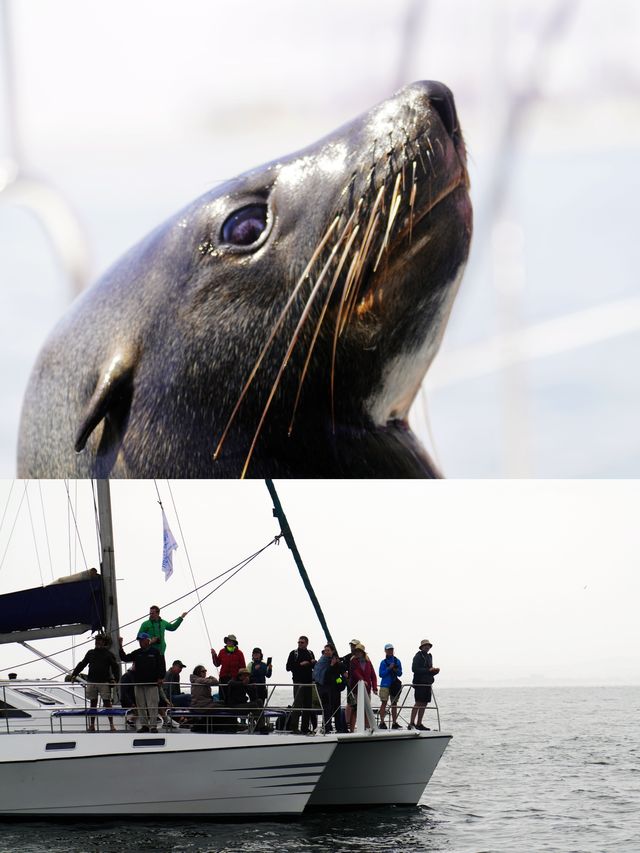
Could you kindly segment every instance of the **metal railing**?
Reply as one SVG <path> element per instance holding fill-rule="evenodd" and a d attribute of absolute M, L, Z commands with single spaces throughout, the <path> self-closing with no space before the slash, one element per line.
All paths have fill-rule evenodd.
<path fill-rule="evenodd" d="M 324 733 L 330 723 L 336 730 L 347 731 L 349 727 L 344 720 L 346 706 L 352 707 L 356 731 L 378 730 L 380 723 L 391 720 L 392 697 L 387 701 L 384 719 L 380 719 L 380 703 L 368 695 L 364 683 L 359 682 L 356 691 L 347 689 L 340 693 L 339 703 L 327 719 L 324 714 L 318 684 L 273 683 L 268 685 L 247 685 L 247 702 L 233 706 L 213 695 L 208 705 L 198 706 L 159 702 L 157 727 L 168 726 L 171 732 L 193 728 L 200 731 L 278 731 L 288 734 L 297 729 L 301 719 L 308 716 L 313 732 Z M 44 731 L 82 731 L 95 727 L 98 731 L 112 718 L 117 731 L 130 731 L 136 724 L 137 708 L 120 704 L 119 684 L 112 685 L 113 708 L 105 707 L 101 697 L 94 708 L 87 696 L 87 682 L 78 682 L 73 686 L 67 682 L 43 681 L 11 681 L 0 684 L 0 733 Z M 398 719 L 406 728 L 414 703 L 411 691 L 414 685 L 403 685 L 395 703 Z M 441 731 L 440 712 L 435 693 L 432 689 L 432 699 L 425 709 L 425 714 L 435 715 L 434 730 Z M 187 683 L 179 683 L 180 695 L 185 696 L 191 685 Z M 253 691 L 256 686 L 266 688 L 264 700 Z M 297 704 L 301 687 L 308 704 Z M 288 704 L 283 692 L 293 690 L 291 700 Z M 171 720 L 182 720 L 177 729 L 171 725 Z"/>

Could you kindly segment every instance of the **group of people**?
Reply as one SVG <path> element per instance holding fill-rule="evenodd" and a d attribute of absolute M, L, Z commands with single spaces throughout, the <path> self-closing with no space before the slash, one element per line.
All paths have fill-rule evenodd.
<path fill-rule="evenodd" d="M 118 662 L 110 649 L 110 639 L 101 633 L 95 637 L 95 649 L 90 650 L 72 671 L 70 678 L 75 679 L 88 665 L 87 696 L 92 708 L 96 708 L 100 696 L 106 709 L 112 708 L 111 689 L 119 681 L 122 707 L 136 708 L 138 732 L 157 732 L 158 716 L 163 718 L 165 725 L 177 727 L 181 724 L 167 714 L 167 707 L 203 709 L 225 706 L 232 708 L 264 706 L 268 691 L 266 680 L 272 676 L 272 657 L 265 659 L 259 646 L 254 648 L 248 664 L 234 634 L 225 635 L 221 650 L 211 649 L 212 664 L 219 670 L 217 676 L 208 675 L 205 665 L 197 664 L 190 676 L 190 693 L 181 691 L 181 674 L 186 665 L 177 658 L 167 669 L 165 632 L 177 630 L 187 614 L 183 614 L 172 622 L 162 619 L 159 608 L 153 604 L 137 635 L 139 647 L 127 654 L 119 637 L 119 658 L 133 665 L 120 679 Z M 401 729 L 398 719 L 398 702 L 402 688 L 402 663 L 395 655 L 394 644 L 386 643 L 377 674 L 364 645 L 357 639 L 351 639 L 349 654 L 340 657 L 332 643 L 326 643 L 318 660 L 310 649 L 308 637 L 301 635 L 286 661 L 286 670 L 291 673 L 293 684 L 293 700 L 287 726 L 290 731 L 310 733 L 317 728 L 317 712 L 314 707 L 314 695 L 319 696 L 326 733 L 333 730 L 354 731 L 356 726 L 358 685 L 361 680 L 368 694 L 374 693 L 380 697 L 379 728 L 387 729 L 387 711 L 389 707 L 391 729 Z M 429 730 L 423 724 L 424 713 L 431 699 L 431 687 L 439 669 L 433 666 L 430 640 L 422 640 L 412 662 L 412 686 L 416 694 L 408 729 Z M 95 717 L 89 717 L 88 729 L 95 730 Z M 109 716 L 110 729 L 115 732 L 113 717 Z M 345 690 L 346 702 L 342 713 L 342 699 Z M 217 698 L 211 693 L 214 686 L 218 688 Z"/>
<path fill-rule="evenodd" d="M 294 684 L 294 709 L 302 709 L 292 715 L 291 728 L 298 731 L 298 721 L 301 716 L 301 733 L 308 733 L 313 727 L 313 687 L 316 687 L 322 707 L 325 732 L 331 732 L 334 726 L 353 732 L 356 724 L 358 683 L 362 681 L 368 694 L 374 693 L 380 697 L 379 728 L 388 729 L 386 721 L 387 706 L 391 708 L 391 728 L 401 729 L 398 719 L 398 702 L 402 689 L 400 678 L 403 673 L 401 661 L 395 656 L 393 643 L 384 645 L 384 657 L 380 662 L 377 675 L 364 644 L 355 638 L 350 641 L 350 653 L 339 657 L 334 644 L 327 642 L 318 661 L 308 646 L 308 638 L 301 634 L 296 648 L 289 655 L 285 669 L 291 673 Z M 431 699 L 431 686 L 440 669 L 434 667 L 430 650 L 432 646 L 429 640 L 422 640 L 418 651 L 412 660 L 412 682 L 415 693 L 415 703 L 412 709 L 408 729 L 429 730 L 423 724 L 423 717 L 427 706 Z M 343 724 L 341 713 L 343 690 L 347 690 Z"/>

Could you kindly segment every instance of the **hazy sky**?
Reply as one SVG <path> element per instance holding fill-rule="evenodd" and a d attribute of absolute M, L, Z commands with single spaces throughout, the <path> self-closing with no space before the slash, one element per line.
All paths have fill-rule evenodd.
<path fill-rule="evenodd" d="M 391 641 L 406 667 L 422 638 L 431 639 L 441 687 L 493 683 L 639 683 L 637 603 L 640 591 L 638 567 L 640 482 L 633 481 L 285 482 L 276 484 L 295 537 L 341 653 L 353 635 L 362 640 L 377 664 L 385 643 Z M 161 570 L 162 542 L 161 517 L 153 481 L 111 483 L 121 624 L 137 619 L 123 634 L 129 641 L 151 602 L 159 604 L 169 620 L 196 603 L 193 594 L 184 605 L 167 603 L 193 589 L 186 552 L 199 585 L 266 544 L 278 531 L 264 482 L 173 482 L 176 516 L 166 481 L 157 484 L 178 545 L 174 576 L 166 583 Z M 275 545 L 212 596 L 190 613 L 178 632 L 168 636 L 168 658 L 181 657 L 191 670 L 197 663 L 210 663 L 206 627 L 217 649 L 226 633 L 235 633 L 245 654 L 256 644 L 275 659 L 274 680 L 289 682 L 283 663 L 301 632 L 309 635 L 311 648 L 318 653 L 325 642 L 288 548 Z M 29 484 L 30 522 L 26 499 L 17 515 L 25 484 L 7 481 L 0 481 L 0 589 L 4 592 L 41 583 L 31 527 L 36 531 L 43 582 L 69 572 L 85 568 L 78 545 L 69 546 L 66 490 L 62 481 Z M 96 565 L 96 540 L 87 483 L 71 484 L 70 491 L 77 508 L 87 566 Z M 29 658 L 19 646 L 0 647 L 0 670 Z M 19 669 L 28 676 L 53 676 L 53 670 L 42 662 Z M 40 487 L 44 498 L 52 562 L 50 566 L 40 504 Z M 40 643 L 49 652 L 70 645 L 66 639 Z M 59 656 L 71 665 L 70 655 Z"/>

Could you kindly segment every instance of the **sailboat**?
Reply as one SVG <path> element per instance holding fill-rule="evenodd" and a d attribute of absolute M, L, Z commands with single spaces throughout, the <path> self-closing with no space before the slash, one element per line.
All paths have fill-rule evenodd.
<path fill-rule="evenodd" d="M 319 732 L 313 737 L 277 729 L 207 733 L 184 729 L 159 734 L 129 732 L 122 720 L 122 730 L 87 732 L 87 711 L 70 686 L 40 683 L 28 693 L 19 681 L 0 681 L 0 785 L 3 791 L 0 807 L 1 816 L 156 816 L 261 817 L 302 814 L 306 810 L 395 804 L 416 805 L 452 735 L 439 731 L 380 731 L 363 684 L 359 683 L 357 732 L 341 734 Z M 102 559 L 100 571 L 57 585 L 0 596 L 0 642 L 26 642 L 31 639 L 78 634 L 99 628 L 115 638 L 119 633 L 109 482 L 97 481 Z M 283 538 L 291 550 L 329 641 L 330 634 L 272 482 L 267 483 Z M 274 717 L 281 711 L 269 704 Z M 127 713 L 114 707 L 114 715 Z"/>

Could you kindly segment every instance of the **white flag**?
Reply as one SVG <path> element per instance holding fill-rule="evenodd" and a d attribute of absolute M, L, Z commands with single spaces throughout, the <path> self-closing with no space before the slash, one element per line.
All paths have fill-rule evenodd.
<path fill-rule="evenodd" d="M 163 549 L 162 570 L 165 575 L 165 580 L 169 579 L 173 573 L 173 552 L 178 546 L 168 524 L 164 511 L 162 509 L 163 527 Z"/>

